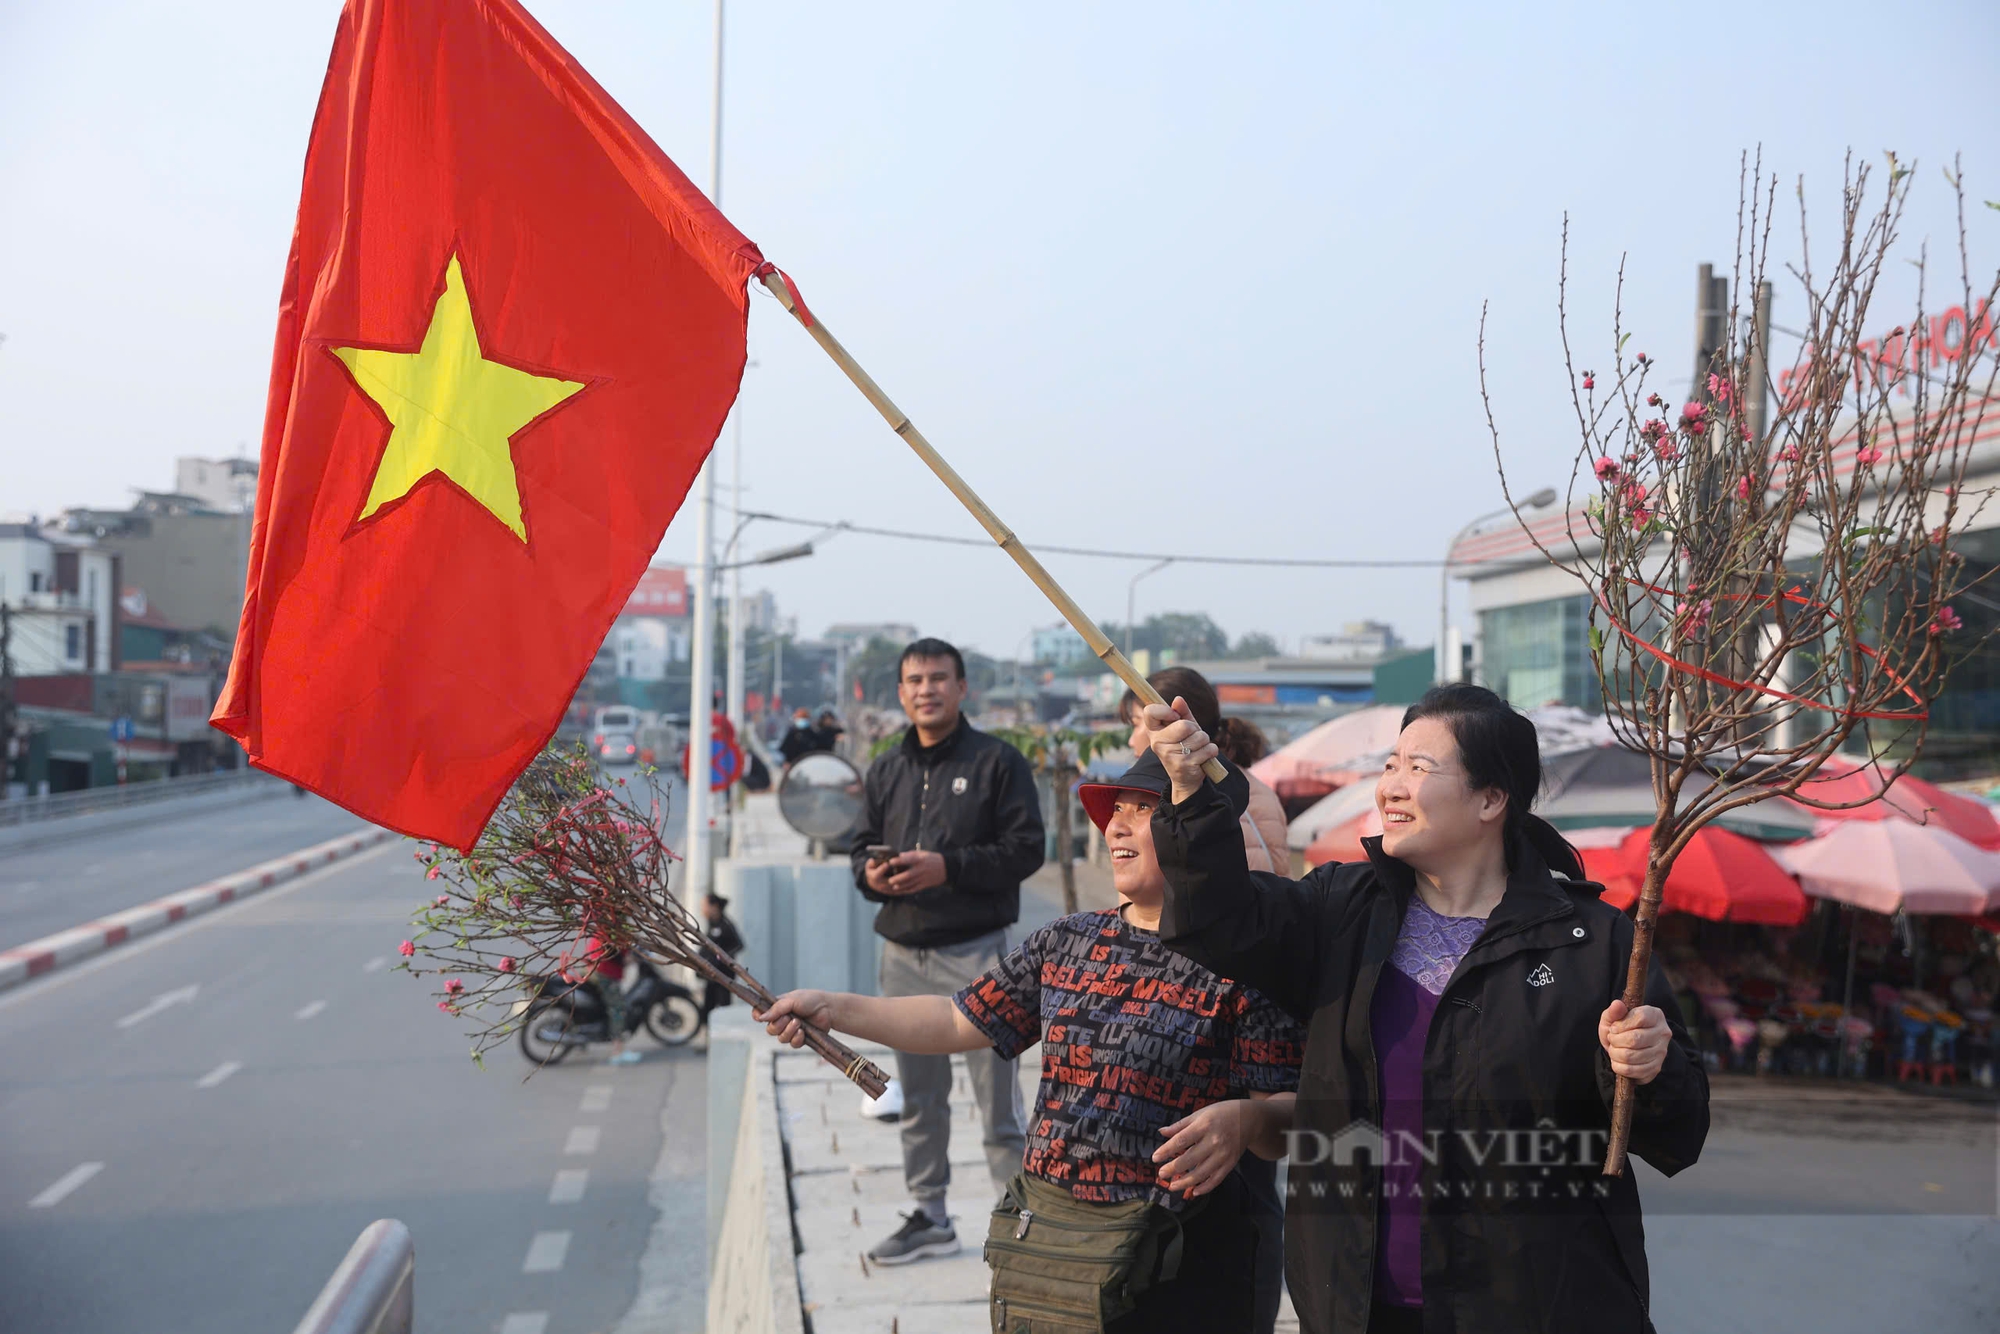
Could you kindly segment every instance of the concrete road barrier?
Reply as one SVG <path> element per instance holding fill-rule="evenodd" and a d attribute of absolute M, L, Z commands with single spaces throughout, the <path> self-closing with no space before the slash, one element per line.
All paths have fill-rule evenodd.
<path fill-rule="evenodd" d="M 398 837 L 393 831 L 373 828 L 345 835 L 106 917 L 0 952 L 0 990 L 4 990 L 213 909 L 297 878 L 301 875 Z"/>

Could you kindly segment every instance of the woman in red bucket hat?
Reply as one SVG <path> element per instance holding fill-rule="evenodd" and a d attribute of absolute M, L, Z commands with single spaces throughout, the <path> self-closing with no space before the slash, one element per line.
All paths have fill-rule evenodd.
<path fill-rule="evenodd" d="M 952 996 L 878 997 L 794 990 L 758 1016 L 779 1039 L 801 1045 L 800 1020 L 903 1050 L 941 1054 L 990 1046 L 1011 1058 L 1039 1041 L 1044 1059 L 1022 1169 L 989 1224 L 996 1328 L 1016 1329 L 1032 1310 L 1048 1311 L 1050 1271 L 1059 1269 L 1066 1234 L 1140 1230 L 1158 1241 L 1138 1249 L 1126 1271 L 1090 1277 L 1087 1263 L 1062 1301 L 1085 1318 L 1084 1327 L 1122 1333 L 1253 1329 L 1259 1229 L 1246 1209 L 1246 1188 L 1236 1168 L 1246 1147 L 1271 1160 L 1283 1154 L 1304 1030 L 1265 997 L 1165 949 L 1157 935 L 1166 884 L 1152 847 L 1152 814 L 1170 786 L 1165 769 L 1150 753 L 1114 782 L 1085 784 L 1079 796 L 1109 846 L 1117 908 L 1062 917 L 1032 933 L 996 967 Z M 1225 799 L 1241 800 L 1240 774 L 1223 788 Z"/>

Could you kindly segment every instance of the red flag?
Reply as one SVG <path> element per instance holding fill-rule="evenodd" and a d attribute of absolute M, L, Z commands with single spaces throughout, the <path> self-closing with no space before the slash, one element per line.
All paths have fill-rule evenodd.
<path fill-rule="evenodd" d="M 306 158 L 301 204 L 280 307 L 245 601 L 229 680 L 211 721 L 244 745 L 254 765 L 303 785 L 380 824 L 468 849 L 515 777 L 548 740 L 720 431 L 745 365 L 746 285 L 762 258 L 623 111 L 514 0 L 351 0 L 341 18 Z"/>

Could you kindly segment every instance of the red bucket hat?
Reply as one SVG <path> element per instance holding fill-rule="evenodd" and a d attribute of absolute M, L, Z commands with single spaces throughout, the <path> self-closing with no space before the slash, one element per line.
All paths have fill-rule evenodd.
<path fill-rule="evenodd" d="M 1168 801 L 1172 783 L 1158 757 L 1149 751 L 1119 778 L 1108 782 L 1086 782 L 1078 785 L 1077 793 L 1086 813 L 1100 831 L 1104 831 L 1121 792 L 1144 793 L 1158 802 Z M 1248 782 L 1242 771 L 1225 760 L 1226 775 L 1219 789 L 1238 817 L 1246 811 L 1248 799 Z"/>

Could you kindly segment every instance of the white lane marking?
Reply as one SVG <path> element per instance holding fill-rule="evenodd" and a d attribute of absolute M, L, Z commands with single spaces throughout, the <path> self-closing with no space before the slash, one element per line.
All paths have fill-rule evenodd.
<path fill-rule="evenodd" d="M 579 1202 L 585 1193 L 589 1174 L 587 1169 L 564 1169 L 557 1172 L 548 1197 L 548 1204 L 570 1204 Z"/>
<path fill-rule="evenodd" d="M 389 960 L 384 956 L 377 956 L 367 961 L 362 970 L 366 973 L 377 973 L 387 967 Z"/>
<path fill-rule="evenodd" d="M 198 984 L 191 984 L 170 992 L 159 994 L 144 1007 L 117 1020 L 115 1025 L 121 1029 L 127 1029 L 152 1017 L 177 1004 L 187 1004 L 192 1002 L 198 993 Z"/>
<path fill-rule="evenodd" d="M 603 1112 L 608 1109 L 613 1090 L 611 1086 L 588 1086 L 584 1091 L 579 1110 L 586 1113 Z"/>
<path fill-rule="evenodd" d="M 140 939 L 23 983 L 0 994 L 0 1012 L 159 949 L 190 934 L 210 928 L 242 912 L 278 900 L 342 874 L 403 846 L 401 841 L 387 841 L 255 895 L 243 897 Z"/>
<path fill-rule="evenodd" d="M 503 1319 L 498 1334 L 545 1334 L 549 1316 L 547 1312 L 512 1312 Z"/>
<path fill-rule="evenodd" d="M 557 1272 L 563 1268 L 572 1234 L 568 1231 L 537 1232 L 533 1238 L 522 1266 L 522 1272 L 528 1274 Z"/>
<path fill-rule="evenodd" d="M 595 1126 L 578 1126 L 570 1130 L 564 1149 L 566 1155 L 590 1154 L 596 1152 L 602 1128 Z"/>
<path fill-rule="evenodd" d="M 86 1162 L 73 1169 L 28 1202 L 30 1208 L 47 1208 L 55 1206 L 98 1174 L 106 1165 L 102 1162 Z"/>
<path fill-rule="evenodd" d="M 243 1067 L 243 1062 L 233 1060 L 224 1062 L 198 1080 L 196 1086 L 200 1089 L 210 1089 L 220 1085 Z"/>
<path fill-rule="evenodd" d="M 326 1009 L 327 1004 L 326 1000 L 315 1000 L 305 1005 L 295 1012 L 295 1019 L 302 1021 L 312 1019 Z"/>

